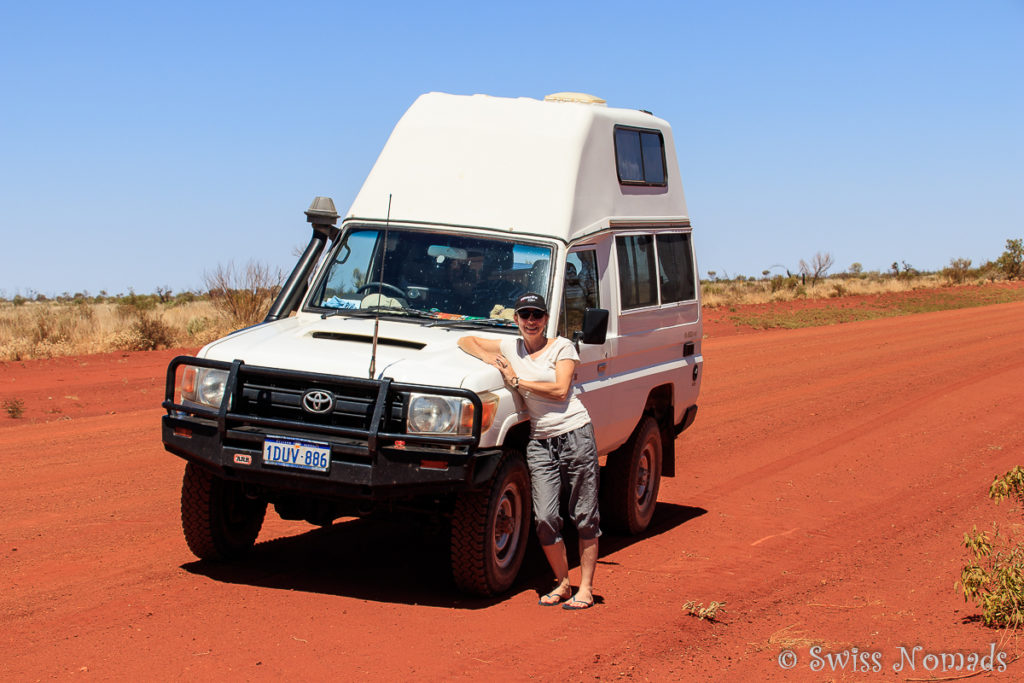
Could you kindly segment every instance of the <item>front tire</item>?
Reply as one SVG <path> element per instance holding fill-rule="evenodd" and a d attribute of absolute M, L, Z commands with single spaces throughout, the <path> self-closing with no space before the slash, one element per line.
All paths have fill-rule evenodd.
<path fill-rule="evenodd" d="M 522 455 L 511 450 L 505 456 L 487 490 L 460 494 L 457 499 L 451 525 L 451 540 L 450 549 L 452 573 L 456 586 L 467 592 L 485 596 L 499 594 L 509 589 L 515 581 L 522 564 L 528 538 L 531 508 L 529 473 Z"/>
<path fill-rule="evenodd" d="M 267 502 L 248 498 L 241 484 L 216 477 L 210 471 L 188 462 L 184 473 L 181 496 L 181 518 L 184 535 L 189 548 L 198 558 L 206 560 L 233 560 L 245 555 L 254 545 L 265 517 Z"/>
<path fill-rule="evenodd" d="M 602 478 L 604 498 L 602 506 L 602 519 L 610 528 L 634 535 L 645 531 L 653 516 L 660 486 L 662 455 L 661 435 L 656 420 L 646 415 L 627 443 L 620 449 L 610 455 Z"/>

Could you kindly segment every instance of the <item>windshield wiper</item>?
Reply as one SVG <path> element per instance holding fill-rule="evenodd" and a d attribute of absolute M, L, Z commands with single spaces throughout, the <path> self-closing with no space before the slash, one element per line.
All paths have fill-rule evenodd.
<path fill-rule="evenodd" d="M 515 326 L 514 321 L 494 318 L 486 319 L 437 319 L 423 325 L 427 327 L 441 326 L 454 327 L 474 327 L 478 326 L 491 327 L 504 327 Z"/>
<path fill-rule="evenodd" d="M 423 310 L 406 307 L 382 306 L 372 306 L 363 308 L 340 308 L 325 312 L 321 314 L 321 319 L 325 319 L 333 316 L 342 314 L 357 317 L 373 317 L 377 315 L 402 315 L 412 317 L 419 317 L 431 319 L 436 317 L 432 314 Z"/>

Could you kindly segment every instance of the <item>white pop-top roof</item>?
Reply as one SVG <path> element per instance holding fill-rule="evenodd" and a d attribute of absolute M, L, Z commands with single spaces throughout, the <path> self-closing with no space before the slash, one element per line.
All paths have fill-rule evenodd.
<path fill-rule="evenodd" d="M 608 225 L 608 219 L 679 219 L 688 217 L 669 123 L 642 111 L 612 108 L 592 103 L 430 93 L 420 96 L 399 121 L 348 212 L 349 217 L 384 220 L 391 195 L 391 221 L 419 221 L 492 228 L 545 235 L 569 240 Z M 617 178 L 613 134 L 615 124 L 660 130 L 664 136 L 667 173 L 667 187 L 620 185 Z"/>

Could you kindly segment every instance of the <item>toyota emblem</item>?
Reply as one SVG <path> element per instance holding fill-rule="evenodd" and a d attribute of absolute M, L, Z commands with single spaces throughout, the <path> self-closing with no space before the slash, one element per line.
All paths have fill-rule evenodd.
<path fill-rule="evenodd" d="M 302 406 L 307 412 L 315 414 L 324 414 L 332 411 L 334 401 L 331 393 L 323 390 L 309 390 L 302 396 Z"/>

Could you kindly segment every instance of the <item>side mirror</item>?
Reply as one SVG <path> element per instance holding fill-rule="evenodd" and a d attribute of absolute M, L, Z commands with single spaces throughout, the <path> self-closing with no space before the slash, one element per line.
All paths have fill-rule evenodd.
<path fill-rule="evenodd" d="M 603 344 L 606 339 L 608 324 L 609 313 L 607 309 L 593 308 L 586 308 L 584 312 L 582 324 L 582 330 L 576 331 L 573 335 L 573 342 L 578 346 L 581 341 L 586 344 Z"/>

